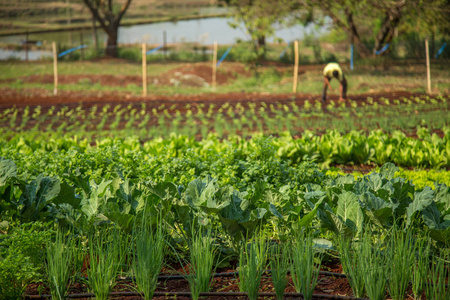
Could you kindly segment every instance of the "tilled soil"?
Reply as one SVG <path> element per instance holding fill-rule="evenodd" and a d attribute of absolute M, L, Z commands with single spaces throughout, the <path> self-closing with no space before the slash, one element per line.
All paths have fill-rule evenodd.
<path fill-rule="evenodd" d="M 353 296 L 348 280 L 344 277 L 327 275 L 319 275 L 319 282 L 314 291 L 314 294 L 345 296 Z M 230 276 L 222 276 L 214 277 L 211 292 L 239 292 L 238 280 L 238 275 L 232 275 Z M 156 292 L 189 292 L 189 285 L 187 280 L 183 279 L 168 279 L 164 280 L 159 280 Z M 25 295 L 39 295 L 39 290 L 41 295 L 50 294 L 49 288 L 41 283 L 30 285 L 27 290 Z M 135 286 L 130 280 L 119 280 L 113 291 L 116 292 L 136 292 Z M 342 268 L 338 260 L 334 259 L 326 262 L 321 269 L 328 272 L 342 273 Z M 266 273 L 262 279 L 259 292 L 274 292 L 273 284 L 269 273 Z M 79 283 L 74 283 L 70 289 L 69 294 L 78 294 L 89 293 L 87 285 Z M 175 265 L 164 269 L 161 275 L 183 274 L 184 272 L 180 266 Z M 187 296 L 154 296 L 153 299 L 161 300 L 166 299 L 177 299 L 186 300 L 191 298 Z M 213 296 L 208 296 L 207 299 L 221 300 L 244 299 L 248 297 Z M 295 288 L 291 277 L 288 275 L 288 284 L 285 291 L 287 293 L 296 293 Z M 144 299 L 138 296 L 115 296 L 109 298 L 114 299 L 133 300 Z M 216 270 L 219 273 L 235 273 L 237 269 L 224 268 Z M 83 297 L 78 299 L 92 299 L 94 298 Z"/>

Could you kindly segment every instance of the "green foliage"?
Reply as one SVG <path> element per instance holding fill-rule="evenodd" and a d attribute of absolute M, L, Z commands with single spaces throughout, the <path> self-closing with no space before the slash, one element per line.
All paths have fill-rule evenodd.
<path fill-rule="evenodd" d="M 60 299 L 58 300 L 66 299 L 69 287 L 73 281 L 75 273 L 79 267 L 81 267 L 84 258 L 82 246 L 77 239 L 70 235 L 67 237 L 62 231 L 57 230 L 55 241 L 51 242 L 47 242 L 46 249 L 46 269 L 47 281 L 50 287 L 52 299 Z"/>
<path fill-rule="evenodd" d="M 308 300 L 312 298 L 313 292 L 318 282 L 318 277 L 322 258 L 320 254 L 315 253 L 313 246 L 313 240 L 311 234 L 305 234 L 303 230 L 296 234 L 294 242 L 291 249 L 292 250 L 291 259 L 291 272 L 293 281 L 296 291 L 303 294 L 303 298 Z"/>
<path fill-rule="evenodd" d="M 431 265 L 428 274 L 428 282 L 430 283 L 425 285 L 425 292 L 428 299 L 433 299 L 442 300 L 450 298 L 450 288 L 446 285 L 446 280 L 449 274 L 448 261 L 450 254 L 448 253 L 448 249 L 442 249 L 438 254 L 433 256 L 431 260 Z"/>
<path fill-rule="evenodd" d="M 10 224 L 6 234 L 0 235 L 0 299 L 19 299 L 29 284 L 33 282 L 38 282 L 44 279 L 44 263 L 42 258 L 45 254 L 45 246 L 52 234 L 52 230 L 49 230 L 50 223 L 46 224 L 38 222 L 19 225 Z"/>
<path fill-rule="evenodd" d="M 428 271 L 430 264 L 430 244 L 428 241 L 428 237 L 417 237 L 415 246 L 416 252 L 414 258 L 411 281 L 412 282 L 411 287 L 413 292 L 413 296 L 415 300 L 421 299 L 425 288 L 428 282 Z"/>
<path fill-rule="evenodd" d="M 386 267 L 389 263 L 389 261 L 387 253 L 383 251 L 383 245 L 379 242 L 372 240 L 370 231 L 366 231 L 362 237 L 361 243 L 361 247 L 359 248 L 361 259 L 364 263 L 358 267 L 363 267 L 363 276 L 367 294 L 370 299 L 378 300 L 382 300 L 385 298 L 386 290 L 386 285 L 388 277 L 388 273 Z"/>
<path fill-rule="evenodd" d="M 17 250 L 11 249 L 12 251 L 0 259 L 0 299 L 4 300 L 17 299 L 21 299 L 21 298 L 29 283 L 36 281 L 36 278 L 40 276 L 39 272 L 39 268 L 32 263 L 30 258 L 21 253 Z"/>
<path fill-rule="evenodd" d="M 279 243 L 271 246 L 270 251 L 270 262 L 271 276 L 275 291 L 277 300 L 284 299 L 284 295 L 286 286 L 288 281 L 287 278 L 287 274 L 290 269 L 290 253 L 292 244 L 288 243 Z"/>
<path fill-rule="evenodd" d="M 109 294 L 115 285 L 119 271 L 122 267 L 122 263 L 126 260 L 128 249 L 128 241 L 126 236 L 122 234 L 119 230 L 115 229 L 102 228 L 96 235 L 91 235 L 89 239 L 89 258 L 90 260 L 89 267 L 87 271 L 89 288 L 95 295 L 98 300 L 105 300 L 109 299 Z"/>
<path fill-rule="evenodd" d="M 260 286 L 262 276 L 265 270 L 268 251 L 264 233 L 258 233 L 260 234 L 248 242 L 244 242 L 240 250 L 239 263 L 239 289 L 243 292 L 247 292 L 248 298 L 251 300 L 256 300 L 258 297 L 259 286 Z"/>
<path fill-rule="evenodd" d="M 394 299 L 401 300 L 405 299 L 405 295 L 412 275 L 416 252 L 416 248 L 411 230 L 407 230 L 404 232 L 400 229 L 394 227 L 390 234 L 390 240 L 388 246 L 390 250 L 388 256 L 388 265 L 389 271 L 388 289 L 390 296 Z"/>
<path fill-rule="evenodd" d="M 349 239 L 339 235 L 337 246 L 338 244 L 338 250 L 344 273 L 346 274 L 350 285 L 355 296 L 361 298 L 365 296 L 364 270 L 363 265 L 365 263 L 362 259 L 361 252 L 361 243 L 357 242 L 353 242 Z"/>
<path fill-rule="evenodd" d="M 136 244 L 133 248 L 134 259 L 132 261 L 132 266 L 138 291 L 142 294 L 145 300 L 151 299 L 156 288 L 159 274 L 163 266 L 166 247 L 165 234 L 163 230 L 162 222 L 159 220 L 153 228 L 152 224 L 146 219 L 142 219 L 140 223 L 135 223 L 136 227 L 133 231 L 134 239 Z"/>
<path fill-rule="evenodd" d="M 217 248 L 214 244 L 214 240 L 210 229 L 205 231 L 201 229 L 195 231 L 193 226 L 190 240 L 188 242 L 189 247 L 190 267 L 189 273 L 186 277 L 188 281 L 192 297 L 195 300 L 199 299 L 199 294 L 202 292 L 209 292 L 212 284 L 212 275 L 215 269 L 214 265 L 216 261 L 217 252 Z"/>

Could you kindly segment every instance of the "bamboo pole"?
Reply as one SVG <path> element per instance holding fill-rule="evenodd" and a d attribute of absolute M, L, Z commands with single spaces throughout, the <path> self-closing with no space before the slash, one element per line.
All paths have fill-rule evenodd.
<path fill-rule="evenodd" d="M 297 39 L 294 43 L 295 57 L 294 71 L 293 88 L 293 93 L 296 93 L 297 91 L 298 73 L 299 58 L 298 47 L 298 43 Z"/>
<path fill-rule="evenodd" d="M 426 39 L 425 42 L 426 57 L 427 75 L 427 81 L 428 93 L 431 94 L 431 82 L 430 65 L 429 50 L 428 39 Z"/>
<path fill-rule="evenodd" d="M 53 63 L 54 69 L 54 95 L 57 95 L 58 85 L 58 81 L 57 64 L 57 57 L 56 44 L 53 40 L 52 45 L 53 53 L 53 57 L 54 65 Z"/>
<path fill-rule="evenodd" d="M 147 71 L 146 52 L 146 45 L 144 42 L 142 45 L 142 78 L 143 92 L 143 96 L 147 96 Z"/>
<path fill-rule="evenodd" d="M 217 60 L 217 41 L 214 42 L 213 58 L 212 75 L 212 86 L 214 90 L 216 87 L 216 82 Z"/>

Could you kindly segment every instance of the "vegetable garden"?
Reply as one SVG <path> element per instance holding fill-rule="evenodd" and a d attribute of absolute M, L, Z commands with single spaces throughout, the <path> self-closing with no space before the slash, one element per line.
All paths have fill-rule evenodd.
<path fill-rule="evenodd" d="M 256 299 L 260 297 L 275 299 L 361 299 L 449 299 L 450 290 L 447 286 L 450 237 L 450 150 L 449 97 L 405 94 L 399 96 L 358 96 L 341 105 L 331 101 L 324 105 L 313 97 L 264 97 L 253 99 L 181 101 L 49 103 L 9 106 L 5 105 L 0 113 L 0 299 L 36 298 L 161 299 Z"/>

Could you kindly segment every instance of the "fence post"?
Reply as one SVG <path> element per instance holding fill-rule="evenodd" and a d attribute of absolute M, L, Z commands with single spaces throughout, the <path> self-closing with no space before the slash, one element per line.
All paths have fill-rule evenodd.
<path fill-rule="evenodd" d="M 298 73 L 299 58 L 298 47 L 298 43 L 297 39 L 294 43 L 295 57 L 294 71 L 293 88 L 293 93 L 296 93 L 297 91 Z"/>
<path fill-rule="evenodd" d="M 216 77 L 217 65 L 216 67 L 217 61 L 217 41 L 214 42 L 213 56 L 213 60 L 212 75 L 212 86 L 214 90 L 216 87 Z"/>
<path fill-rule="evenodd" d="M 56 44 L 53 40 L 52 45 L 54 66 L 54 95 L 57 95 L 58 82 L 57 65 L 57 57 Z"/>
<path fill-rule="evenodd" d="M 143 92 L 143 96 L 147 96 L 147 68 L 146 55 L 147 57 L 146 45 L 144 42 L 142 45 L 142 78 Z"/>
<path fill-rule="evenodd" d="M 427 75 L 427 81 L 428 93 L 431 94 L 431 80 L 430 67 L 429 50 L 428 39 L 426 39 L 425 42 L 426 57 Z"/>

